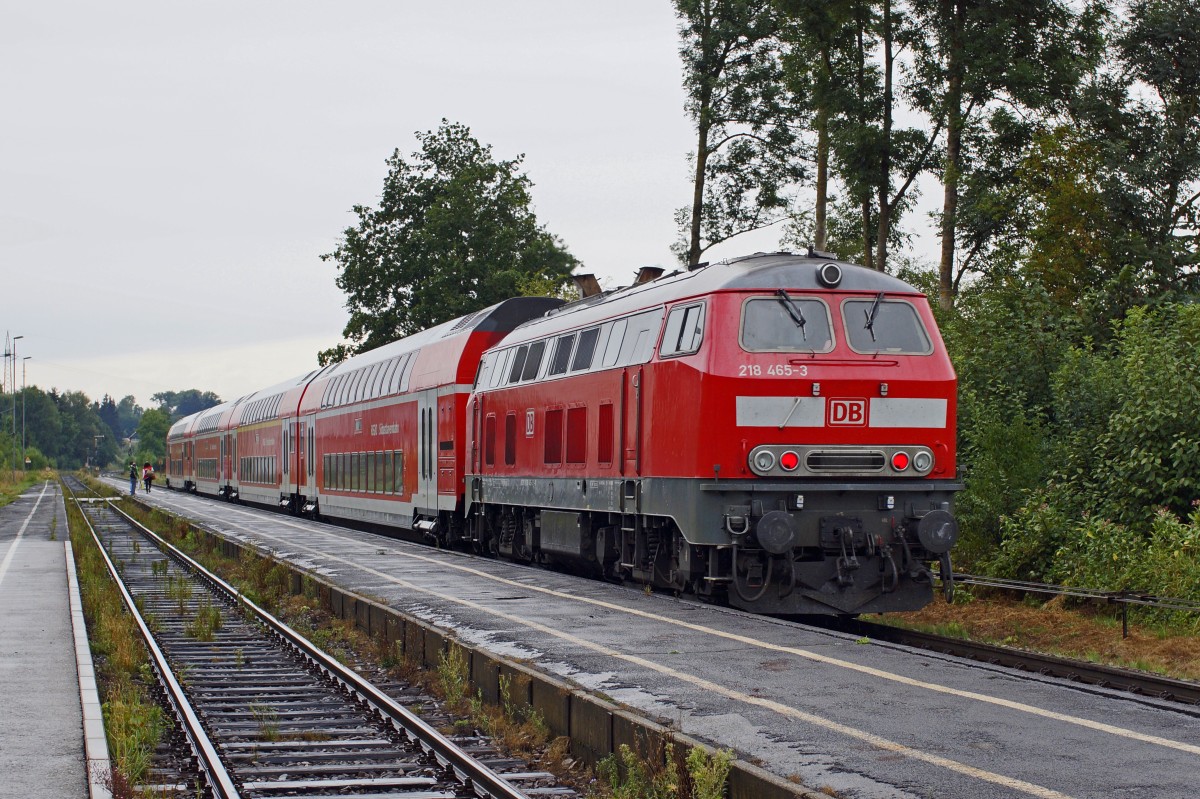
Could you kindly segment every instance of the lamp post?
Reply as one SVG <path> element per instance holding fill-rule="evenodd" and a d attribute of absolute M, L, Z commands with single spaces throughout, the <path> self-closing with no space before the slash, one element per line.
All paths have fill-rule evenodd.
<path fill-rule="evenodd" d="M 29 460 L 27 455 L 26 442 L 26 423 L 25 419 L 26 397 L 26 362 L 34 356 L 24 356 L 22 360 L 22 431 L 21 441 L 22 447 L 23 470 L 28 468 Z"/>
<path fill-rule="evenodd" d="M 99 441 L 106 437 L 102 435 L 94 435 L 94 447 L 93 454 L 96 461 L 96 469 L 99 474 L 100 466 L 98 452 Z"/>
<path fill-rule="evenodd" d="M 12 343 L 12 380 L 11 382 L 13 394 L 13 406 L 12 433 L 15 450 L 16 434 L 16 392 L 15 392 L 17 356 L 17 341 L 25 337 L 23 335 L 13 336 Z M 16 468 L 15 461 L 13 470 L 15 478 Z"/>

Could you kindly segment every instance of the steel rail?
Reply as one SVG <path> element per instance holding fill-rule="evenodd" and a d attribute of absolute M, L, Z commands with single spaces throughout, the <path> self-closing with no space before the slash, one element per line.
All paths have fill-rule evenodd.
<path fill-rule="evenodd" d="M 241 799 L 240 791 L 224 765 L 167 661 L 165 656 L 141 614 L 87 514 L 83 512 L 81 503 L 71 490 L 72 498 L 80 508 L 80 512 L 129 613 L 135 622 L 145 642 L 153 666 L 180 725 L 197 760 L 198 765 L 215 799 Z"/>
<path fill-rule="evenodd" d="M 349 668 L 327 654 L 273 615 L 244 596 L 234 587 L 154 532 L 144 526 L 119 507 L 112 506 L 112 509 L 196 575 L 236 603 L 247 609 L 279 636 L 288 642 L 311 663 L 392 722 L 394 728 L 435 758 L 442 767 L 449 768 L 481 799 L 527 799 L 527 795 L 518 790 L 497 773 L 466 753 L 456 744 Z"/>
<path fill-rule="evenodd" d="M 879 640 L 1022 670 L 1187 705 L 1200 705 L 1200 683 L 1182 680 L 1007 647 L 976 642 L 860 620 L 852 620 L 832 627 Z M 1190 715 L 1200 716 L 1200 710 L 1182 710 Z"/>

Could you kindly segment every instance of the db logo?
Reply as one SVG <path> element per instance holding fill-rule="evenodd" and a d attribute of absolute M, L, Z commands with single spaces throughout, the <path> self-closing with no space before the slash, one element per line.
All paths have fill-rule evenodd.
<path fill-rule="evenodd" d="M 829 418 L 828 422 L 830 425 L 861 426 L 866 425 L 866 401 L 862 399 L 831 399 L 829 405 Z"/>

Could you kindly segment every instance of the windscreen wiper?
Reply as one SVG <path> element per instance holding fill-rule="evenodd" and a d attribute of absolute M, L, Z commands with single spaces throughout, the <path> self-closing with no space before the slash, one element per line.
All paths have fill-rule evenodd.
<path fill-rule="evenodd" d="M 800 308 L 784 289 L 778 289 L 777 294 L 781 303 L 797 326 L 800 328 L 803 340 L 807 340 L 805 331 L 806 321 Z"/>
<path fill-rule="evenodd" d="M 863 311 L 866 315 L 866 322 L 864 326 L 871 335 L 872 341 L 876 341 L 875 335 L 873 331 L 873 325 L 876 318 L 881 301 L 884 299 L 884 292 L 879 292 L 876 297 L 869 311 Z"/>

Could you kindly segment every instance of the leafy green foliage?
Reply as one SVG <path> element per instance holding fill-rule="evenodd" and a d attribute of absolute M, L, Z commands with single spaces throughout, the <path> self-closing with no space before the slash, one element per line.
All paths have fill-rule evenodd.
<path fill-rule="evenodd" d="M 680 33 L 687 112 L 695 124 L 696 149 L 693 155 L 692 203 L 675 214 L 681 237 L 671 248 L 683 263 L 696 264 L 709 247 L 745 232 L 760 229 L 782 220 L 792 204 L 792 193 L 806 171 L 798 136 L 789 123 L 798 116 L 791 104 L 794 98 L 782 88 L 778 13 L 772 0 L 674 0 Z"/>
<path fill-rule="evenodd" d="M 332 347 L 319 355 L 322 364 L 368 350 L 519 294 L 517 285 L 532 278 L 563 284 L 577 263 L 560 241 L 539 225 L 531 208 L 531 180 L 519 170 L 523 156 L 505 161 L 494 161 L 490 147 L 480 144 L 467 127 L 444 120 L 439 130 L 416 134 L 422 148 L 407 161 L 397 150 L 390 158 L 379 207 L 353 206 L 359 225 L 346 229 L 335 251 L 321 257 L 338 268 L 337 286 L 346 292 L 350 318 L 343 332 L 352 344 Z"/>
<path fill-rule="evenodd" d="M 1112 342 L 1100 348 L 1088 340 L 1065 351 L 1051 379 L 1052 399 L 1046 436 L 1049 456 L 1043 486 L 1025 485 L 1021 506 L 1001 517 L 1001 546 L 990 555 L 980 553 L 989 572 L 1026 579 L 1060 580 L 1090 588 L 1131 589 L 1181 597 L 1200 597 L 1200 585 L 1192 576 L 1200 479 L 1200 304 L 1135 309 L 1119 324 Z M 979 440 L 981 426 L 968 425 L 963 437 Z M 984 486 L 970 485 L 965 509 L 972 509 L 970 495 Z M 1014 444 L 993 441 L 983 452 Z"/>

